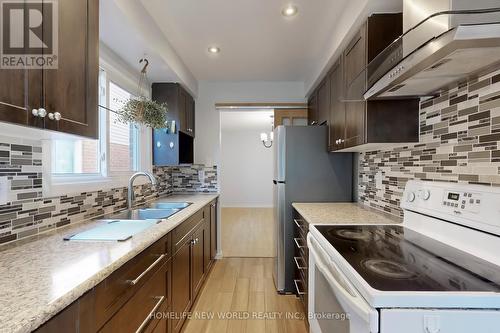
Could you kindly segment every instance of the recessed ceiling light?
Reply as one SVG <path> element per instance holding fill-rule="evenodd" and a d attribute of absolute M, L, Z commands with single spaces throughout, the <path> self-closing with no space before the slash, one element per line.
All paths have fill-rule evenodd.
<path fill-rule="evenodd" d="M 215 54 L 220 53 L 220 48 L 216 46 L 211 46 L 208 48 L 208 52 L 212 54 Z"/>
<path fill-rule="evenodd" d="M 282 9 L 282 15 L 286 17 L 290 17 L 294 16 L 298 13 L 298 9 L 296 6 L 289 4 L 291 5 L 288 5 Z"/>

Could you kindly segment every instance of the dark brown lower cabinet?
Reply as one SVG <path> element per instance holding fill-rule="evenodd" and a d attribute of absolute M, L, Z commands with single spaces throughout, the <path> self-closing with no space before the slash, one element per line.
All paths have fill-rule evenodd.
<path fill-rule="evenodd" d="M 172 297 L 172 311 L 174 312 L 175 316 L 172 322 L 172 331 L 176 333 L 180 331 L 184 322 L 184 316 L 191 306 L 192 302 L 191 284 L 190 281 L 191 266 L 192 248 L 191 239 L 187 239 L 174 256 L 172 263 L 172 290 L 174 291 Z"/>
<path fill-rule="evenodd" d="M 216 200 L 197 212 L 155 243 L 130 260 L 91 290 L 40 327 L 35 332 L 56 332 L 79 333 L 112 332 L 153 332 L 158 333 L 181 332 L 185 319 L 202 287 L 212 265 L 215 252 L 212 248 L 212 231 L 215 226 L 215 215 Z"/>
<path fill-rule="evenodd" d="M 210 262 L 213 263 L 216 256 L 217 248 L 217 201 L 215 201 L 210 204 L 210 230 L 211 228 L 210 235 Z"/>
<path fill-rule="evenodd" d="M 163 314 L 167 315 L 167 311 L 169 308 L 169 303 L 168 285 L 170 280 L 171 270 L 171 261 L 163 263 L 159 269 L 154 274 L 132 297 L 103 327 L 100 331 L 104 333 L 129 332 L 152 332 L 155 328 L 163 320 Z"/>
<path fill-rule="evenodd" d="M 309 230 L 309 224 L 294 210 L 293 214 L 294 220 L 294 242 L 295 246 L 294 253 L 294 258 L 295 270 L 294 281 L 296 290 L 296 294 L 299 298 L 303 306 L 305 313 L 307 313 L 308 305 L 308 266 L 309 254 L 307 246 L 307 234 Z"/>
<path fill-rule="evenodd" d="M 206 229 L 205 227 L 206 223 L 204 220 L 202 223 L 194 233 L 192 240 L 192 284 L 193 294 L 197 295 L 201 287 L 203 281 L 205 268 L 204 258 L 205 244 L 206 241 L 205 236 Z"/>

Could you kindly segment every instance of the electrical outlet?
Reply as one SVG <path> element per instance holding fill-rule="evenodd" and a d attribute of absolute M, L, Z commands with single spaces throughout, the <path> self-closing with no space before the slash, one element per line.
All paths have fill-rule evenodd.
<path fill-rule="evenodd" d="M 203 183 L 205 179 L 205 172 L 202 168 L 201 170 L 198 170 L 198 178 L 201 183 Z"/>

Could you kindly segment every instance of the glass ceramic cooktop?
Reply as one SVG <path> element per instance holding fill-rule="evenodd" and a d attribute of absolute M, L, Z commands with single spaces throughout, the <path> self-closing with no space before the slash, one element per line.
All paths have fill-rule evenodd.
<path fill-rule="evenodd" d="M 387 291 L 481 291 L 500 292 L 500 267 L 490 263 L 416 232 L 401 226 L 375 225 L 349 226 L 339 226 L 317 225 L 316 227 L 320 232 L 363 278 L 368 283 L 375 289 Z"/>

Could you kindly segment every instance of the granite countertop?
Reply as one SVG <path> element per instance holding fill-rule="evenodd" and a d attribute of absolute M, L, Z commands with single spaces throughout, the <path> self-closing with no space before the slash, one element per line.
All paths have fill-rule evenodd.
<path fill-rule="evenodd" d="M 388 224 L 401 223 L 402 219 L 357 203 L 293 203 L 292 205 L 305 220 L 307 222 L 311 224 Z"/>
<path fill-rule="evenodd" d="M 189 202 L 193 204 L 167 219 L 124 242 L 63 241 L 63 237 L 92 227 L 104 222 L 93 221 L 81 222 L 43 234 L 32 240 L 13 244 L 5 247 L 0 247 L 0 332 L 29 332 L 35 329 L 69 305 L 108 276 L 114 271 L 162 237 L 197 211 L 216 198 L 218 194 L 177 194 L 155 200 L 163 202 Z"/>

